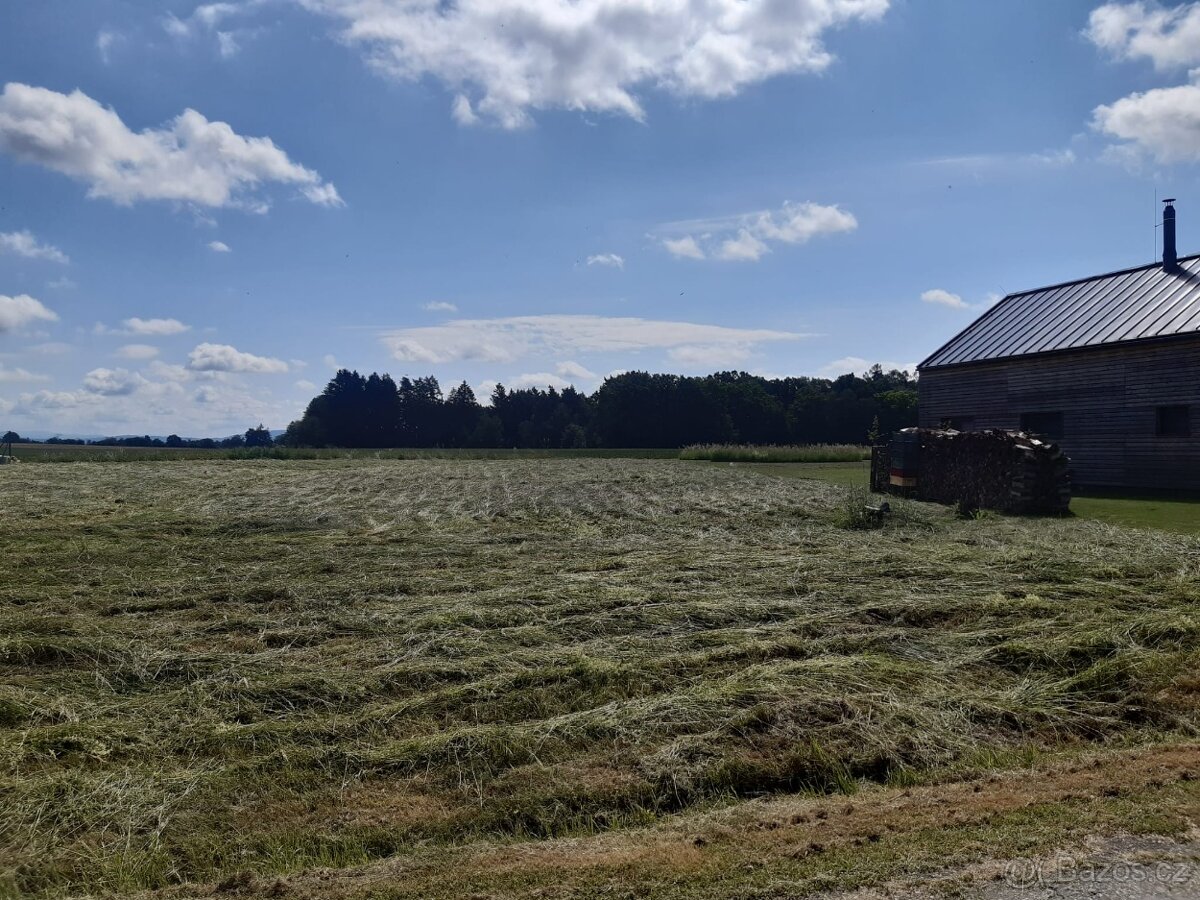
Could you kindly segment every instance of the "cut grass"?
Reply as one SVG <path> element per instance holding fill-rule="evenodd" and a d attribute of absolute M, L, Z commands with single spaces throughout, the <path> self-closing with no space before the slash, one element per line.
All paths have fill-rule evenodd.
<path fill-rule="evenodd" d="M 879 530 L 845 528 L 845 489 L 806 479 L 767 479 L 739 467 L 646 460 L 355 460 L 19 465 L 0 470 L 8 524 L 0 574 L 0 884 L 32 896 L 107 893 L 368 863 L 381 857 L 426 861 L 441 871 L 441 893 L 454 896 L 456 847 L 627 832 L 787 793 L 833 796 L 1106 745 L 1139 745 L 1194 736 L 1200 723 L 1200 545 L 1188 536 L 1128 531 L 1079 520 L 955 519 L 950 510 L 915 503 Z"/>
<path fill-rule="evenodd" d="M 569 459 L 592 458 L 673 459 L 679 455 L 676 449 L 543 449 L 527 448 L 499 449 L 435 448 L 361 449 L 333 448 L 324 449 L 277 447 L 263 448 L 205 449 L 154 447 L 114 447 L 90 445 L 14 444 L 14 454 L 20 462 L 70 463 L 75 462 L 131 462 L 205 460 L 260 460 L 375 459 L 398 460 L 437 459 L 460 460 L 491 459 Z"/>
<path fill-rule="evenodd" d="M 688 446 L 679 452 L 679 459 L 699 461 L 752 463 L 826 463 L 870 460 L 870 447 L 856 445 L 731 445 L 705 444 Z"/>

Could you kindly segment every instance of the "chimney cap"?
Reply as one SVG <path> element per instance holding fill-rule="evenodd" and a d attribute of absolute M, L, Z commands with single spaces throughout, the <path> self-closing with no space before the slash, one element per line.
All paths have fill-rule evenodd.
<path fill-rule="evenodd" d="M 1170 204 L 1175 202 L 1176 198 L 1166 198 L 1161 201 L 1165 204 Z"/>

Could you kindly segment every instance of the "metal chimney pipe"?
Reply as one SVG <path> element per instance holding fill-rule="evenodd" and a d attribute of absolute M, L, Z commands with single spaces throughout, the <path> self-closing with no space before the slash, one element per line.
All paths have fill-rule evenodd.
<path fill-rule="evenodd" d="M 1163 210 L 1163 242 L 1162 269 L 1169 272 L 1178 269 L 1176 242 L 1176 213 L 1173 203 L 1175 202 L 1174 198 L 1169 198 L 1162 201 L 1166 204 Z"/>

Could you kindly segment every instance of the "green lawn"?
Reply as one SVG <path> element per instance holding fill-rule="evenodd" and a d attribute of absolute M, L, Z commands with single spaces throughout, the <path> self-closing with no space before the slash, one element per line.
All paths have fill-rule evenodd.
<path fill-rule="evenodd" d="M 1077 517 L 1130 527 L 1149 528 L 1185 534 L 1200 534 L 1200 500 L 1181 500 L 1153 497 L 1075 496 L 1070 507 Z M 749 464 L 742 468 L 779 477 L 817 480 L 835 484 L 867 485 L 870 471 L 868 462 L 849 463 L 795 464 Z"/>

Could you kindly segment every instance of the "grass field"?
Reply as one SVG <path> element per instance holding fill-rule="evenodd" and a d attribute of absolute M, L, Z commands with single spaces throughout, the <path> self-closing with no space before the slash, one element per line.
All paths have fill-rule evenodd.
<path fill-rule="evenodd" d="M 14 444 L 14 454 L 20 462 L 135 462 L 197 460 L 348 460 L 418 460 L 422 459 L 479 460 L 614 458 L 647 459 L 675 459 L 680 451 L 673 449 L 482 449 L 324 449 L 279 447 L 261 448 L 218 449 L 113 447 L 93 445 Z"/>
<path fill-rule="evenodd" d="M 860 490 L 806 478 L 767 478 L 747 467 L 658 460 L 334 460 L 19 465 L 0 468 L 5 533 L 0 572 L 0 897 L 155 891 L 179 897 L 211 892 L 314 897 L 779 897 L 874 884 L 989 857 L 1035 852 L 1114 829 L 1177 834 L 1200 813 L 1200 543 L 1185 535 L 1124 529 L 1082 519 L 957 518 L 941 507 L 897 502 L 898 514 L 880 530 L 847 528 Z"/>

